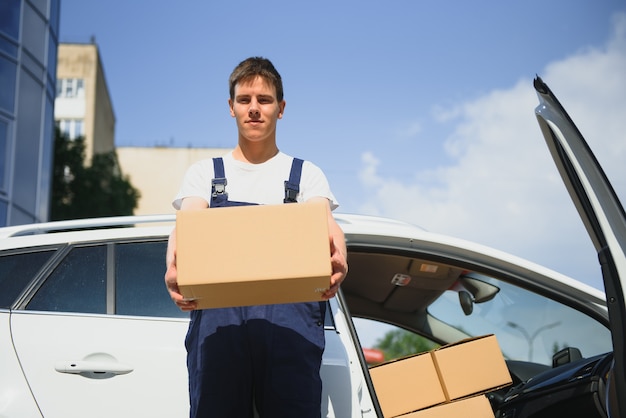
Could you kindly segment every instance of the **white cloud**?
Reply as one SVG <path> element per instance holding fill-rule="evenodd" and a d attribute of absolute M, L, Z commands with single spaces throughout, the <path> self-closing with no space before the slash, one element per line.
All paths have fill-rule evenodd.
<path fill-rule="evenodd" d="M 538 102 L 530 79 L 523 79 L 509 89 L 493 91 L 473 101 L 460 104 L 454 108 L 440 109 L 435 113 L 454 126 L 453 132 L 445 142 L 444 149 L 453 162 L 433 170 L 415 172 L 412 179 L 401 181 L 383 176 L 376 171 L 380 162 L 370 153 L 363 154 L 360 180 L 367 189 L 376 191 L 361 204 L 360 212 L 402 219 L 435 231 L 468 239 L 508 251 L 555 269 L 601 288 L 596 256 L 548 153 L 533 112 Z M 626 197 L 626 78 L 626 14 L 615 16 L 613 36 L 604 47 L 584 50 L 566 59 L 550 63 L 540 75 L 555 93 L 589 143 L 624 202 Z"/>
<path fill-rule="evenodd" d="M 420 123 L 416 122 L 413 123 L 408 125 L 409 126 L 404 127 L 398 131 L 398 136 L 402 138 L 413 138 L 417 136 L 418 134 L 422 132 L 422 127 Z"/>

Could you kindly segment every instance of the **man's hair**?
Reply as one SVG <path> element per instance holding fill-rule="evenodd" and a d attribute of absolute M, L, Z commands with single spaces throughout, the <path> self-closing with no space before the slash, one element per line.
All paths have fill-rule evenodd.
<path fill-rule="evenodd" d="M 251 81 L 258 76 L 264 78 L 266 82 L 275 87 L 277 99 L 280 103 L 283 99 L 283 89 L 282 80 L 280 75 L 270 60 L 262 57 L 251 57 L 246 59 L 236 66 L 229 78 L 229 92 L 231 100 L 234 100 L 234 96 L 235 86 L 239 83 Z"/>

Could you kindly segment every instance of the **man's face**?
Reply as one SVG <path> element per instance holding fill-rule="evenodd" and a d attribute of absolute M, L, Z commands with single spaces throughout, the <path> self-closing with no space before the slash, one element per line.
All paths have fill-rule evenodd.
<path fill-rule="evenodd" d="M 285 100 L 279 102 L 276 97 L 276 92 L 274 87 L 263 78 L 257 76 L 256 78 L 236 85 L 234 91 L 234 99 L 229 99 L 230 113 L 236 120 L 240 139 L 244 139 L 250 141 L 259 142 L 268 139 L 275 142 L 276 128 L 277 120 L 282 118 L 285 106 Z"/>

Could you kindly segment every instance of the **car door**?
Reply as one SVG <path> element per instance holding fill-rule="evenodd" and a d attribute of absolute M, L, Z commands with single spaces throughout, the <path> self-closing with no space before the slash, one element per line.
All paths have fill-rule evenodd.
<path fill-rule="evenodd" d="M 536 116 L 543 135 L 560 174 L 584 224 L 598 254 L 605 288 L 612 335 L 614 354 L 614 362 L 609 380 L 610 384 L 607 405 L 610 417 L 619 417 L 626 416 L 626 374 L 625 366 L 626 356 L 624 345 L 625 340 L 626 314 L 624 299 L 626 292 L 626 214 L 615 192 L 587 143 L 552 91 L 538 76 L 533 82 L 540 102 L 535 111 Z"/>
<path fill-rule="evenodd" d="M 11 316 L 11 330 L 13 343 L 25 376 L 42 415 L 48 418 L 61 417 L 168 417 L 188 415 L 188 400 L 184 342 L 188 322 L 170 300 L 163 283 L 165 240 L 151 241 L 90 243 L 69 245 L 45 271 Z"/>

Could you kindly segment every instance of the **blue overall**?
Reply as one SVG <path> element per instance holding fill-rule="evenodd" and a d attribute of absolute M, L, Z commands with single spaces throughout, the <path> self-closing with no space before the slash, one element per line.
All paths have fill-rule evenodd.
<path fill-rule="evenodd" d="M 185 343 L 188 354 L 187 363 L 189 375 L 190 406 L 190 416 L 194 418 L 205 417 L 232 418 L 252 417 L 255 406 L 261 417 L 294 418 L 320 417 L 322 383 L 319 373 L 324 346 L 324 319 L 326 302 L 314 302 L 200 310 L 193 311 Z M 211 207 L 220 207 L 256 204 L 230 201 L 225 190 L 226 180 L 222 158 L 214 158 L 215 174 L 212 187 Z M 294 159 L 289 179 L 285 184 L 285 203 L 294 202 L 299 190 L 302 160 Z"/>

